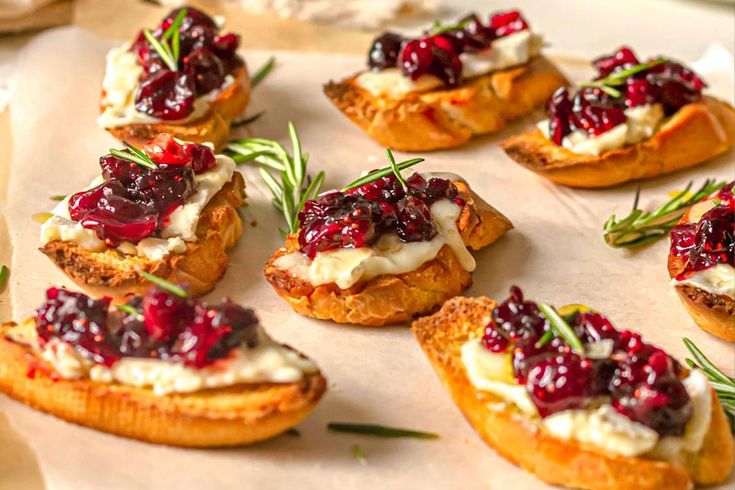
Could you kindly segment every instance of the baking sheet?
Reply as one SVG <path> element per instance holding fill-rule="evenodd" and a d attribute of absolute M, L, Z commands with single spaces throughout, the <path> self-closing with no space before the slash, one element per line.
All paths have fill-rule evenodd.
<path fill-rule="evenodd" d="M 252 168 L 243 167 L 249 198 L 243 214 L 248 227 L 231 257 L 230 267 L 210 299 L 227 296 L 256 308 L 264 325 L 275 338 L 287 341 L 318 361 L 329 380 L 329 392 L 313 414 L 299 426 L 301 437 L 282 436 L 252 447 L 222 450 L 186 450 L 149 445 L 71 425 L 0 396 L 0 410 L 34 450 L 47 488 L 57 490 L 176 488 L 182 490 L 209 488 L 337 488 L 528 489 L 551 488 L 502 459 L 476 436 L 444 391 L 407 327 L 364 329 L 308 319 L 293 313 L 262 278 L 262 265 L 280 243 L 278 214 L 271 208 L 267 191 Z M 578 191 L 555 186 L 514 164 L 496 145 L 502 138 L 533 123 L 531 117 L 500 134 L 478 138 L 462 149 L 428 154 L 423 171 L 452 171 L 463 175 L 482 196 L 509 217 L 517 227 L 497 243 L 478 253 L 474 284 L 465 294 L 504 298 L 510 285 L 521 285 L 529 298 L 556 304 L 585 303 L 607 313 L 618 327 L 634 329 L 681 358 L 686 354 L 680 337 L 687 335 L 731 375 L 735 366 L 734 348 L 696 329 L 667 282 L 666 240 L 634 253 L 610 249 L 601 241 L 600 228 L 611 212 L 628 213 L 637 183 L 601 191 Z M 62 28 L 39 35 L 23 52 L 11 112 L 14 145 L 9 193 L 8 219 L 13 248 L 11 291 L 15 320 L 27 316 L 42 301 L 45 288 L 53 284 L 73 285 L 37 250 L 39 225 L 30 220 L 33 213 L 52 209 L 51 195 L 75 192 L 98 174 L 97 159 L 117 142 L 96 126 L 99 89 L 104 67 L 104 54 L 113 44 L 74 28 Z M 326 187 L 337 187 L 366 169 L 384 165 L 384 151 L 334 109 L 321 93 L 321 83 L 361 69 L 363 58 L 279 52 L 277 67 L 255 91 L 249 114 L 265 109 L 266 114 L 249 128 L 259 136 L 287 141 L 286 122 L 294 120 L 314 171 L 327 171 Z M 653 206 L 664 200 L 668 191 L 707 177 L 733 178 L 733 152 L 706 165 L 643 183 L 642 206 Z M 367 422 L 426 430 L 441 434 L 439 441 L 387 440 L 326 432 L 329 421 Z M 711 90 L 731 98 L 732 65 L 714 68 L 729 70 Z M 271 54 L 266 52 L 245 53 L 253 72 Z M 561 65 L 573 79 L 588 75 L 578 62 Z M 353 444 L 360 444 L 369 464 L 361 466 L 350 451 Z"/>

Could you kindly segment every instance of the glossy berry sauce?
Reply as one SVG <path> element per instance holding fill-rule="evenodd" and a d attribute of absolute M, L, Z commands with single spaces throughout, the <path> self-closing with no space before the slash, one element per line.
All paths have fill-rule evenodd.
<path fill-rule="evenodd" d="M 70 197 L 68 207 L 71 219 L 78 222 L 85 228 L 94 230 L 99 238 L 109 246 L 117 246 L 123 241 L 137 242 L 158 232 L 167 224 L 168 216 L 191 197 L 196 191 L 195 175 L 212 169 L 217 163 L 214 154 L 208 146 L 191 143 L 180 144 L 167 134 L 161 134 L 142 149 L 157 164 L 154 170 L 110 154 L 100 157 L 100 165 L 104 182 L 94 188 L 76 193 Z"/>
<path fill-rule="evenodd" d="M 135 99 L 135 106 L 138 111 L 163 120 L 175 120 L 185 118 L 193 112 L 195 99 L 223 86 L 227 75 L 232 75 L 245 64 L 237 54 L 239 36 L 233 33 L 221 34 L 214 20 L 199 10 L 189 6 L 179 29 L 180 49 L 176 70 L 172 71 L 149 42 L 141 31 L 130 49 L 138 56 L 139 63 L 143 68 L 143 72 Z M 171 25 L 181 9 L 174 9 L 151 34 L 160 41 L 164 33 Z"/>
<path fill-rule="evenodd" d="M 734 181 L 709 198 L 719 203 L 703 215 L 697 223 L 681 223 L 674 227 L 670 233 L 671 245 L 670 251 L 674 256 L 683 257 L 686 261 L 684 269 L 675 279 L 682 280 L 694 272 L 707 269 L 719 264 L 727 264 L 735 268 L 735 198 L 733 194 L 735 183 Z"/>
<path fill-rule="evenodd" d="M 126 303 L 140 313 L 135 315 L 111 308 L 110 298 L 94 299 L 84 294 L 53 287 L 48 289 L 46 302 L 37 309 L 34 317 L 41 346 L 55 338 L 71 345 L 79 355 L 95 363 L 110 367 L 119 360 L 126 357 L 163 360 L 183 363 L 190 367 L 201 368 L 227 356 L 234 349 L 244 345 L 255 347 L 258 341 L 258 320 L 252 310 L 243 308 L 226 300 L 218 305 L 211 305 L 197 300 L 180 298 L 160 288 L 151 288 L 143 297 L 135 296 Z"/>
<path fill-rule="evenodd" d="M 371 70 L 377 71 L 393 67 L 400 67 L 403 74 L 415 80 L 424 75 L 428 74 L 436 76 L 449 86 L 454 86 L 460 83 L 462 72 L 462 64 L 460 54 L 480 51 L 488 49 L 494 40 L 529 28 L 528 24 L 518 11 L 509 11 L 492 15 L 488 23 L 484 23 L 476 14 L 471 14 L 460 21 L 457 28 L 434 34 L 428 33 L 416 39 L 405 38 L 398 34 L 390 32 L 383 33 L 374 40 L 368 55 L 368 65 Z"/>
<path fill-rule="evenodd" d="M 316 199 L 307 201 L 299 216 L 301 227 L 298 238 L 301 252 L 313 259 L 318 253 L 340 248 L 358 248 L 372 245 L 384 233 L 395 233 L 402 242 L 413 242 L 430 240 L 436 236 L 437 230 L 429 207 L 438 200 L 449 199 L 462 206 L 465 202 L 459 197 L 457 188 L 450 180 L 432 177 L 428 181 L 417 172 L 406 181 L 409 190 L 405 191 L 394 175 L 390 175 L 346 192 L 334 191 L 323 194 Z"/>
<path fill-rule="evenodd" d="M 692 70 L 677 62 L 669 60 L 626 77 L 623 84 L 612 87 L 622 94 L 618 97 L 614 97 L 597 87 L 583 87 L 573 92 L 565 87 L 558 89 L 547 102 L 546 110 L 550 123 L 550 139 L 560 146 L 564 137 L 576 130 L 583 130 L 593 136 L 599 135 L 626 121 L 624 110 L 646 104 L 661 104 L 666 115 L 671 115 L 686 104 L 701 100 L 703 90 L 706 85 Z M 641 64 L 633 52 L 628 47 L 621 47 L 615 53 L 594 60 L 593 65 L 598 72 L 595 81 Z"/>
<path fill-rule="evenodd" d="M 602 314 L 591 312 L 577 312 L 565 318 L 583 344 L 591 344 L 607 339 L 612 340 L 612 352 L 606 358 L 588 358 L 578 355 L 561 337 L 555 336 L 546 345 L 539 345 L 539 341 L 549 329 L 549 324 L 534 302 L 525 300 L 520 289 L 513 286 L 509 298 L 493 309 L 491 322 L 486 326 L 482 344 L 492 352 L 510 352 L 514 374 L 518 383 L 523 384 L 542 418 L 564 410 L 587 408 L 602 398 L 609 400 L 616 411 L 632 420 L 650 427 L 661 435 L 682 435 L 692 412 L 690 397 L 680 379 L 681 365 L 662 350 L 644 342 L 638 334 L 628 330 L 618 331 Z"/>

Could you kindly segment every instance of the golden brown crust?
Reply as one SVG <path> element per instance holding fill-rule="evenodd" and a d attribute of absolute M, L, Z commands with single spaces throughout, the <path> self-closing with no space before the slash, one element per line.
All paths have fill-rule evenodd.
<path fill-rule="evenodd" d="M 289 236 L 284 246 L 276 251 L 265 266 L 265 276 L 279 295 L 291 305 L 294 310 L 301 314 L 321 319 L 329 319 L 339 323 L 348 323 L 367 326 L 383 326 L 409 321 L 416 316 L 434 311 L 447 299 L 457 295 L 471 284 L 471 274 L 462 267 L 448 246 L 444 246 L 436 257 L 416 270 L 405 274 L 379 276 L 366 281 L 361 281 L 348 289 L 341 289 L 334 283 L 316 286 L 276 266 L 275 262 L 281 256 L 299 251 L 297 234 Z M 496 240 L 512 227 L 510 221 L 471 191 L 464 182 L 458 180 L 455 184 L 466 200 L 466 204 L 457 221 L 458 228 L 467 247 L 476 250 L 485 247 Z"/>
<path fill-rule="evenodd" d="M 282 384 L 261 383 L 236 385 L 225 389 L 214 389 L 191 393 L 157 396 L 149 389 L 132 387 L 119 384 L 103 384 L 84 379 L 60 379 L 53 369 L 28 348 L 8 339 L 5 335 L 15 324 L 0 325 L 0 357 L 3 361 L 0 371 L 0 391 L 25 404 L 68 421 L 103 431 L 152 443 L 186 447 L 207 447 L 245 445 L 273 437 L 296 425 L 312 411 L 326 389 L 326 379 L 319 373 L 311 375 L 299 382 Z"/>
<path fill-rule="evenodd" d="M 471 79 L 456 88 L 409 94 L 399 99 L 377 97 L 356 84 L 356 75 L 340 82 L 330 82 L 324 86 L 324 92 L 341 111 L 381 145 L 398 150 L 415 152 L 457 147 L 465 143 L 474 135 L 496 132 L 502 129 L 511 121 L 525 115 L 543 103 L 558 87 L 569 84 L 567 80 L 552 63 L 540 55 L 525 65 L 498 71 Z"/>
<path fill-rule="evenodd" d="M 232 248 L 244 231 L 237 209 L 244 204 L 244 181 L 240 172 L 234 172 L 233 176 L 203 209 L 196 231 L 198 241 L 186 243 L 187 251 L 180 254 L 170 254 L 157 262 L 143 256 L 125 255 L 112 248 L 101 252 L 91 252 L 72 242 L 56 240 L 43 245 L 40 250 L 80 286 L 95 293 L 108 295 L 117 298 L 132 294 L 143 294 L 151 284 L 139 275 L 138 270 L 143 270 L 174 283 L 189 285 L 189 293 L 193 296 L 199 296 L 212 290 L 225 271 L 229 261 L 227 251 Z"/>
<path fill-rule="evenodd" d="M 735 342 L 735 302 L 732 298 L 722 295 L 717 295 L 690 285 L 675 285 L 675 289 L 686 310 L 698 326 L 709 333 L 730 342 Z M 669 275 L 672 279 L 684 271 L 686 263 L 686 257 L 678 257 L 669 252 L 667 264 Z"/>
<path fill-rule="evenodd" d="M 198 143 L 212 142 L 217 150 L 221 148 L 227 143 L 232 121 L 243 113 L 249 101 L 251 92 L 251 84 L 246 66 L 236 72 L 234 83 L 222 90 L 208 112 L 199 119 L 182 124 L 165 123 L 153 124 L 133 124 L 111 128 L 104 128 L 117 139 L 126 141 L 136 146 L 142 146 L 161 133 L 167 133 L 181 140 Z"/>
<path fill-rule="evenodd" d="M 476 338 L 480 336 L 496 303 L 487 297 L 473 298 L 455 298 L 448 301 L 437 314 L 414 321 L 412 329 L 439 377 L 466 418 L 482 438 L 505 458 L 550 483 L 592 490 L 684 490 L 692 487 L 692 483 L 709 484 L 724 481 L 732 469 L 734 452 L 728 424 L 719 401 L 713 391 L 712 421 L 702 449 L 686 461 L 686 465 L 674 465 L 667 462 L 625 457 L 601 453 L 594 448 L 555 438 L 509 408 L 491 410 L 488 405 L 501 400 L 491 395 L 475 390 L 469 381 L 461 361 L 460 346 L 471 336 Z"/>
<path fill-rule="evenodd" d="M 735 109 L 724 101 L 705 96 L 701 102 L 686 105 L 664 122 L 661 128 L 650 138 L 640 143 L 617 150 L 608 151 L 598 156 L 578 154 L 551 142 L 537 129 L 508 138 L 500 144 L 507 154 L 521 165 L 556 183 L 572 187 L 591 188 L 607 187 L 632 180 L 648 178 L 669 173 L 699 164 L 725 152 L 735 144 Z"/>

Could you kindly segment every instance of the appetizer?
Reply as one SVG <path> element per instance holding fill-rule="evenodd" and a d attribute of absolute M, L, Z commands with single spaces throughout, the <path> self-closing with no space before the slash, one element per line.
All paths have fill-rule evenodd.
<path fill-rule="evenodd" d="M 518 288 L 512 287 L 510 297 L 500 304 L 486 298 L 452 298 L 435 315 L 417 320 L 412 328 L 427 356 L 460 409 L 481 437 L 503 456 L 549 483 L 591 490 L 689 490 L 695 484 L 710 484 L 725 480 L 733 467 L 733 438 L 723 409 L 705 374 L 698 369 L 688 369 L 659 348 L 647 343 L 636 332 L 616 329 L 605 316 L 576 304 L 556 310 L 548 305 L 526 301 Z"/>
<path fill-rule="evenodd" d="M 154 31 L 143 29 L 132 44 L 126 44 L 110 51 L 107 56 L 106 70 L 102 85 L 101 113 L 98 119 L 98 124 L 117 138 L 139 145 L 164 132 L 184 140 L 200 143 L 211 142 L 219 149 L 227 142 L 231 122 L 243 113 L 250 97 L 251 85 L 245 62 L 237 53 L 240 38 L 234 33 L 222 34 L 217 22 L 199 10 L 189 7 L 173 10 Z"/>
<path fill-rule="evenodd" d="M 454 25 L 437 25 L 417 38 L 407 38 L 388 31 L 375 39 L 368 54 L 368 69 L 339 82 L 328 82 L 323 91 L 341 111 L 381 145 L 402 151 L 424 151 L 456 147 L 466 143 L 472 136 L 499 131 L 511 121 L 527 114 L 540 105 L 559 87 L 569 83 L 556 67 L 540 54 L 543 42 L 541 37 L 531 31 L 527 22 L 517 10 L 492 14 L 487 24 L 473 13 Z"/>
<path fill-rule="evenodd" d="M 209 304 L 187 298 L 181 287 L 164 283 L 164 287 L 151 288 L 144 295 L 130 298 L 126 304 L 113 307 L 109 297 L 94 299 L 84 294 L 53 287 L 46 292 L 47 299 L 30 318 L 20 324 L 8 323 L 0 325 L 0 352 L 4 369 L 0 370 L 0 391 L 30 406 L 69 421 L 103 431 L 152 443 L 189 447 L 244 445 L 269 438 L 290 429 L 310 413 L 326 389 L 326 382 L 315 363 L 289 347 L 273 340 L 265 333 L 253 311 L 226 300 L 218 304 Z"/>
<path fill-rule="evenodd" d="M 702 94 L 706 83 L 689 68 L 678 62 L 660 56 L 641 63 L 629 48 L 623 47 L 611 55 L 602 57 L 592 62 L 598 74 L 593 81 L 581 84 L 577 89 L 560 88 L 547 102 L 547 119 L 539 123 L 537 129 L 507 139 L 501 144 L 507 154 L 522 165 L 556 183 L 573 187 L 593 188 L 610 186 L 631 180 L 653 177 L 696 165 L 727 151 L 735 141 L 735 109 L 726 102 Z"/>
<path fill-rule="evenodd" d="M 285 245 L 276 251 L 265 266 L 265 276 L 279 295 L 301 314 L 342 323 L 376 326 L 406 322 L 416 316 L 434 311 L 447 299 L 457 295 L 471 284 L 471 273 L 477 264 L 468 249 L 478 250 L 494 242 L 512 227 L 510 221 L 471 191 L 467 183 L 454 174 L 414 174 L 405 180 L 399 170 L 422 160 L 417 158 L 397 165 L 388 151 L 393 167 L 375 171 L 342 189 L 325 192 L 307 201 L 298 216 L 299 228 L 287 236 Z"/>
<path fill-rule="evenodd" d="M 166 134 L 161 134 L 141 149 L 125 143 L 125 150 L 110 149 L 110 153 L 100 158 L 101 175 L 86 189 L 66 197 L 56 206 L 41 228 L 41 251 L 81 286 L 117 297 L 132 293 L 142 294 L 151 283 L 140 274 L 146 272 L 173 282 L 188 283 L 192 295 L 200 295 L 210 291 L 226 270 L 228 263 L 227 250 L 233 247 L 244 230 L 237 209 L 244 204 L 244 181 L 233 160 L 225 155 L 215 155 L 209 145 L 180 142 Z"/>
<path fill-rule="evenodd" d="M 668 259 L 668 271 L 675 289 L 683 304 L 698 326 L 707 332 L 731 342 L 735 342 L 735 197 L 733 193 L 735 182 L 732 182 L 722 189 L 712 194 L 693 206 L 684 214 L 679 223 L 670 233 L 671 244 Z"/>

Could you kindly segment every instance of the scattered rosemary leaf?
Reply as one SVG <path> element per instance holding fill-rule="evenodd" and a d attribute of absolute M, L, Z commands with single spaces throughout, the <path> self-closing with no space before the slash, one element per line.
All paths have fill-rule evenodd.
<path fill-rule="evenodd" d="M 50 195 L 50 200 L 54 201 L 59 202 L 63 200 L 68 196 L 65 195 L 52 195 L 51 197 Z"/>
<path fill-rule="evenodd" d="M 187 292 L 183 288 L 168 281 L 159 277 L 142 270 L 138 271 L 138 272 L 142 277 L 151 282 L 172 293 L 173 294 L 182 298 L 187 298 L 188 296 Z"/>
<path fill-rule="evenodd" d="M 276 59 L 274 56 L 271 56 L 264 65 L 260 67 L 252 77 L 251 80 L 251 85 L 254 89 L 270 72 L 274 66 Z"/>
<path fill-rule="evenodd" d="M 407 438 L 430 439 L 435 439 L 439 438 L 438 434 L 401 428 L 396 428 L 373 424 L 364 424 L 344 423 L 330 422 L 327 427 L 330 430 L 338 432 L 352 433 L 389 438 Z"/>
<path fill-rule="evenodd" d="M 9 268 L 5 265 L 0 266 L 0 290 L 1 292 L 4 288 L 7 282 L 10 272 Z"/>
<path fill-rule="evenodd" d="M 251 116 L 245 118 L 241 120 L 237 121 L 232 124 L 232 127 L 239 127 L 247 125 L 252 123 L 256 121 L 265 114 L 265 110 L 263 110 Z"/>
<path fill-rule="evenodd" d="M 40 213 L 35 213 L 31 215 L 31 217 L 36 223 L 43 224 L 47 221 L 53 217 L 53 214 L 49 212 L 38 212 Z"/>
<path fill-rule="evenodd" d="M 355 443 L 352 447 L 352 452 L 355 458 L 362 466 L 366 466 L 367 465 L 367 461 L 362 450 L 360 446 L 356 444 Z"/>
<path fill-rule="evenodd" d="M 140 316 L 141 312 L 136 309 L 132 306 L 127 304 L 119 304 L 115 306 L 117 310 L 136 316 Z"/>
<path fill-rule="evenodd" d="M 294 428 L 291 428 L 284 432 L 284 434 L 294 437 L 301 437 L 301 432 Z"/>

